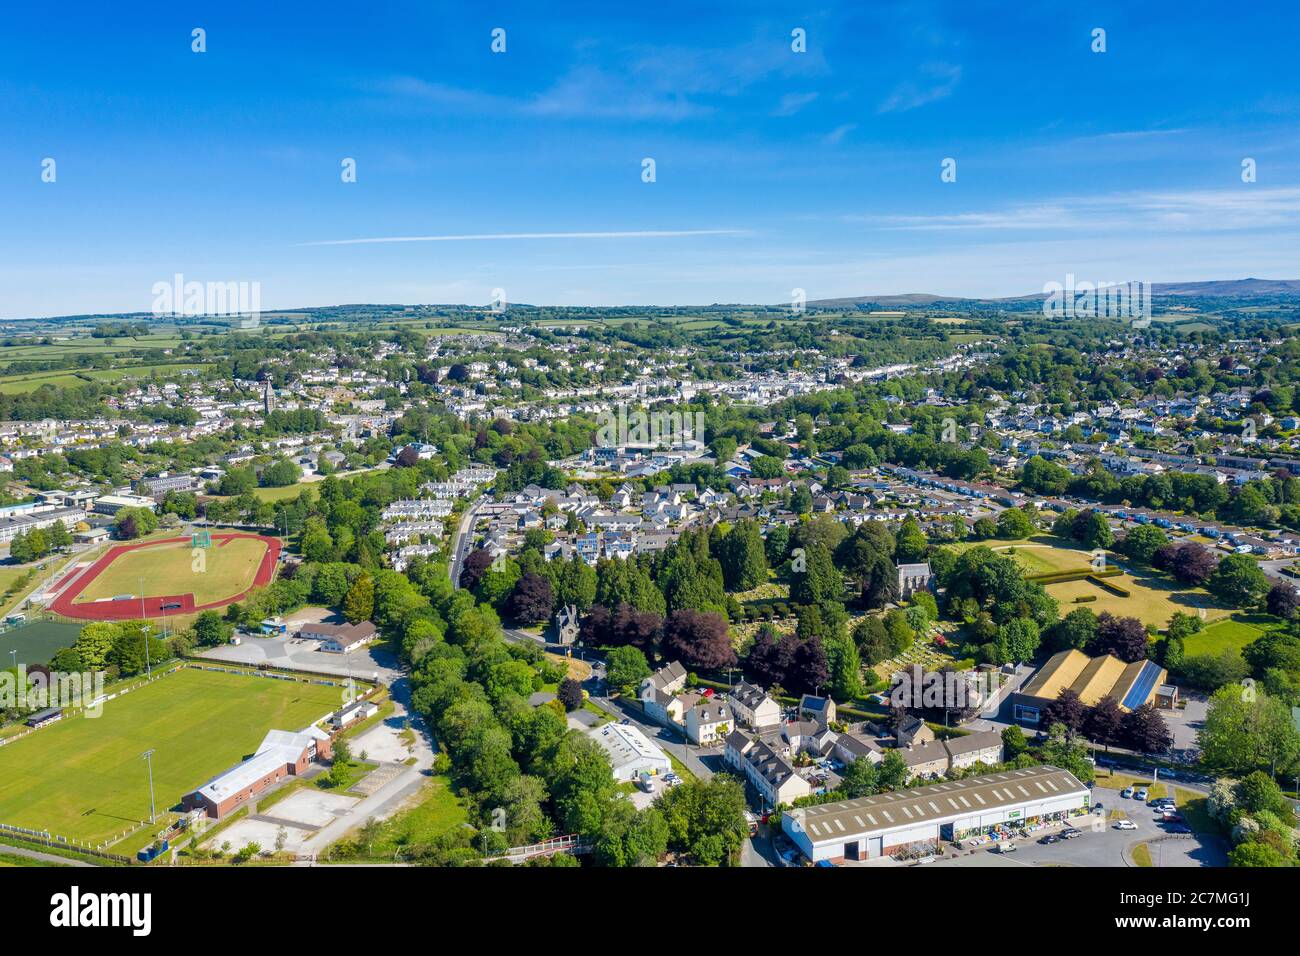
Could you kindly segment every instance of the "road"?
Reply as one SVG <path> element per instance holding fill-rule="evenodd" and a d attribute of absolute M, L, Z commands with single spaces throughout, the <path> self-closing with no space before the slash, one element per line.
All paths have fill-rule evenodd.
<path fill-rule="evenodd" d="M 0 843 L 0 854 L 16 856 L 42 862 L 71 867 L 94 867 L 96 864 L 84 860 L 74 859 L 23 847 Z"/>
<path fill-rule="evenodd" d="M 302 845 L 301 855 L 318 854 L 370 820 L 388 818 L 427 783 L 435 752 L 431 738 L 423 721 L 410 710 L 410 679 L 403 674 L 389 686 L 390 696 L 395 706 L 392 716 L 385 719 L 388 724 L 403 724 L 409 718 L 411 727 L 415 730 L 414 763 L 402 766 L 401 771 L 387 784 L 349 809 L 317 832 Z"/>
<path fill-rule="evenodd" d="M 479 508 L 487 499 L 481 496 L 464 512 L 451 542 L 449 572 L 453 588 L 459 588 L 459 580 L 464 561 L 470 550 L 473 540 L 473 528 L 476 521 Z"/>

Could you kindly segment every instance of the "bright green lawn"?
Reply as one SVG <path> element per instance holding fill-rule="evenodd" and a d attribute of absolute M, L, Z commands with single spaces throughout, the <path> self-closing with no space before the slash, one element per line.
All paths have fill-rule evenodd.
<path fill-rule="evenodd" d="M 339 690 L 335 687 L 197 670 L 187 668 L 104 704 L 100 718 L 71 717 L 0 748 L 0 822 L 37 829 L 77 839 L 99 841 L 148 819 L 149 795 L 143 751 L 154 747 L 153 770 L 158 811 L 174 806 L 182 796 L 253 753 L 269 729 L 301 730 L 340 704 Z"/>
<path fill-rule="evenodd" d="M 1187 638 L 1184 643 L 1184 656 L 1208 654 L 1216 655 L 1227 649 L 1241 649 L 1253 642 L 1264 633 L 1264 629 L 1236 617 L 1209 624 L 1198 633 Z"/>

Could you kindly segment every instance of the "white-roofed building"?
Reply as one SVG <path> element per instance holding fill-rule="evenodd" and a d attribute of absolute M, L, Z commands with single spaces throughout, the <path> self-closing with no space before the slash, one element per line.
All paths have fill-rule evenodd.
<path fill-rule="evenodd" d="M 611 723 L 592 729 L 589 733 L 606 752 L 612 768 L 614 779 L 618 781 L 635 781 L 643 772 L 654 775 L 667 774 L 671 769 L 671 762 L 668 756 L 636 727 L 617 723 Z"/>
<path fill-rule="evenodd" d="M 183 798 L 185 809 L 202 809 L 211 817 L 219 819 L 288 776 L 301 774 L 314 760 L 331 757 L 331 736 L 313 726 L 299 732 L 270 730 L 253 756 L 222 773 Z"/>

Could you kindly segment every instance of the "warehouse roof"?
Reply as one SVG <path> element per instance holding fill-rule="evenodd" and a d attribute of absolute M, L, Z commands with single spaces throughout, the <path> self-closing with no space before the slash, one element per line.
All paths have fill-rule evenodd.
<path fill-rule="evenodd" d="M 282 767 L 296 763 L 315 740 L 328 739 L 328 735 L 313 726 L 301 732 L 271 730 L 266 735 L 254 756 L 231 768 L 211 780 L 197 791 L 202 796 L 218 804 L 228 797 L 251 786 Z"/>
<path fill-rule="evenodd" d="M 978 776 L 959 781 L 936 784 L 788 811 L 787 815 L 798 821 L 814 842 L 848 838 L 864 832 L 912 826 L 923 823 L 936 823 L 971 814 L 991 811 L 1023 803 L 1089 793 L 1087 789 L 1069 771 L 1045 765 L 1036 767 Z"/>
<path fill-rule="evenodd" d="M 607 753 L 612 769 L 617 772 L 622 767 L 642 759 L 653 759 L 667 762 L 668 758 L 661 749 L 654 744 L 635 726 L 610 723 L 589 732 Z"/>
<path fill-rule="evenodd" d="M 1074 648 L 1054 654 L 1023 688 L 1021 694 L 1054 701 L 1066 689 L 1073 690 L 1086 706 L 1093 706 L 1105 697 L 1111 697 L 1125 709 L 1135 709 L 1147 701 L 1157 685 L 1164 681 L 1164 670 L 1147 660 L 1126 663 L 1111 655 L 1091 657 Z"/>

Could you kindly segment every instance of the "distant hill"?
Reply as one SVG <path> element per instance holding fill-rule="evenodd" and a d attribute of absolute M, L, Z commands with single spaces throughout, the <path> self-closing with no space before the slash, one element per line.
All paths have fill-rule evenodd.
<path fill-rule="evenodd" d="M 1152 283 L 1152 294 L 1158 296 L 1193 298 L 1223 298 L 1268 295 L 1300 295 L 1300 280 L 1245 278 L 1241 279 L 1172 283 Z M 884 308 L 912 306 L 930 306 L 939 303 L 958 305 L 976 303 L 990 305 L 1038 300 L 1044 297 L 1043 292 L 1011 297 L 987 298 L 919 293 L 893 294 L 812 300 L 806 304 L 819 308 L 842 309 L 874 305 Z"/>

